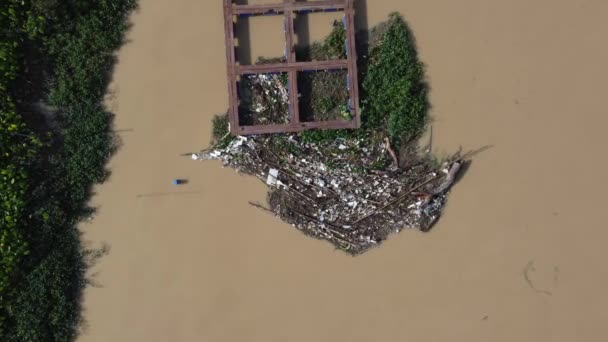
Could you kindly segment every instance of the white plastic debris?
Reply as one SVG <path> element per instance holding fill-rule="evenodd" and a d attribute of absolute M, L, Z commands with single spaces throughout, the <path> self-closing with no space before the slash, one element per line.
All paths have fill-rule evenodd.
<path fill-rule="evenodd" d="M 239 136 L 235 143 L 234 142 L 234 147 L 239 147 L 243 145 L 248 139 L 247 138 L 243 136 Z"/>
<path fill-rule="evenodd" d="M 266 184 L 270 186 L 274 186 L 277 185 L 279 170 L 275 169 L 270 169 L 268 174 L 268 178 L 267 179 Z"/>

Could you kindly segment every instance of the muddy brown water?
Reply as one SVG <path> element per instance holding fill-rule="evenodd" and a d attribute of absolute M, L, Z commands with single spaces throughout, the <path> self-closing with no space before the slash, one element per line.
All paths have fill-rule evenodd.
<path fill-rule="evenodd" d="M 197 163 L 178 155 L 206 147 L 210 139 L 209 119 L 227 108 L 225 57 L 221 1 L 142 1 L 115 72 L 109 106 L 117 113 L 115 129 L 122 130 L 123 146 L 110 163 L 111 181 L 97 188 L 93 203 L 100 209 L 93 221 L 82 225 L 85 240 L 92 248 L 107 244 L 110 250 L 89 273 L 97 286 L 86 289 L 84 304 L 87 323 L 79 342 L 138 341 L 605 341 L 608 337 L 607 257 L 606 160 L 604 131 L 608 121 L 606 106 L 608 46 L 608 2 L 600 0 L 426 1 L 358 1 L 366 11 L 358 19 L 360 25 L 372 25 L 386 18 L 391 10 L 404 14 L 415 35 L 430 81 L 436 153 L 447 154 L 458 148 L 473 149 L 489 144 L 495 147 L 477 156 L 465 178 L 455 187 L 441 223 L 429 234 L 407 231 L 391 237 L 383 246 L 355 259 L 335 250 L 327 243 L 310 239 L 268 215 L 249 206 L 246 202 L 264 200 L 264 185 L 213 163 Z M 273 52 L 271 42 L 262 35 L 254 53 Z M 175 178 L 189 179 L 189 184 L 175 188 L 170 181 Z"/>

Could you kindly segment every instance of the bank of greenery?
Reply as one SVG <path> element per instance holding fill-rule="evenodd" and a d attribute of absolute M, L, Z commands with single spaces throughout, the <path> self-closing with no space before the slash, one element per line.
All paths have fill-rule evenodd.
<path fill-rule="evenodd" d="M 92 185 L 104 180 L 107 175 L 104 166 L 115 146 L 111 128 L 112 115 L 104 109 L 102 103 L 114 59 L 114 54 L 121 44 L 126 30 L 128 14 L 136 7 L 136 0 L 5 0 L 0 3 L 0 133 L 0 341 L 71 341 L 76 334 L 80 319 L 80 297 L 86 282 L 84 274 L 88 252 L 81 244 L 77 224 L 92 211 L 87 205 Z M 50 130 L 40 123 L 44 117 L 40 106 L 35 106 L 40 100 L 48 105 L 44 115 L 55 123 L 56 129 Z"/>

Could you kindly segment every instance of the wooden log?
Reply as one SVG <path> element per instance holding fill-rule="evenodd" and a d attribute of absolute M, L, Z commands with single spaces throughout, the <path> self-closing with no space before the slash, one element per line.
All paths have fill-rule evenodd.
<path fill-rule="evenodd" d="M 433 196 L 441 194 L 449 190 L 452 185 L 454 184 L 463 164 L 462 159 L 453 163 L 449 167 L 448 172 L 446 178 L 437 188 L 433 189 L 429 194 Z"/>

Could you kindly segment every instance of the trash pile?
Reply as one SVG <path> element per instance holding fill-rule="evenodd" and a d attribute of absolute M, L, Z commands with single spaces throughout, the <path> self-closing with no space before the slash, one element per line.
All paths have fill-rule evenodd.
<path fill-rule="evenodd" d="M 287 88 L 288 76 L 284 74 L 265 74 L 243 75 L 242 79 L 239 83 L 239 92 L 243 100 L 240 105 L 239 111 L 242 125 L 255 125 L 278 124 L 288 123 L 289 119 L 288 110 L 288 92 Z"/>
<path fill-rule="evenodd" d="M 250 204 L 275 214 L 309 236 L 330 241 L 338 248 L 352 254 L 359 254 L 377 245 L 394 232 L 398 232 L 405 228 L 414 228 L 426 232 L 436 223 L 446 202 L 446 195 L 462 170 L 463 160 L 459 153 L 442 163 L 436 162 L 428 155 L 420 154 L 415 146 L 402 148 L 398 157 L 389 142 L 380 138 L 346 138 L 324 143 L 306 143 L 297 135 L 284 135 L 237 137 L 224 148 L 205 151 L 192 155 L 193 160 L 221 160 L 225 166 L 258 178 L 270 188 L 267 199 L 268 207 L 258 204 Z"/>

